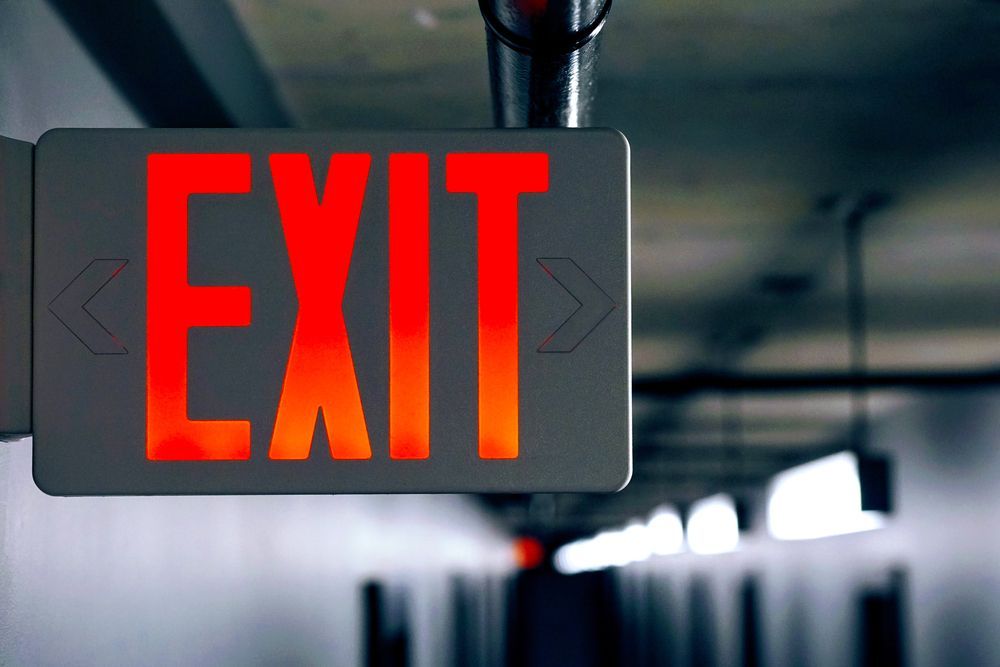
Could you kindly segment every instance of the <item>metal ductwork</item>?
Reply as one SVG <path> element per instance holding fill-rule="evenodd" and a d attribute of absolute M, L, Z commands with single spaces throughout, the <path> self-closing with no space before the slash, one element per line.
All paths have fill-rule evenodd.
<path fill-rule="evenodd" d="M 480 6 L 486 25 L 494 119 L 496 127 L 582 127 L 590 124 L 594 100 L 600 33 L 611 7 L 611 0 L 480 0 Z"/>

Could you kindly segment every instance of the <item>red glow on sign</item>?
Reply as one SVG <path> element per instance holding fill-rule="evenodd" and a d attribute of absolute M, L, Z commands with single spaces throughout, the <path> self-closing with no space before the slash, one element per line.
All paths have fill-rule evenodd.
<path fill-rule="evenodd" d="M 478 198 L 478 342 L 479 380 L 478 384 L 479 454 L 481 458 L 500 459 L 517 458 L 519 445 L 518 405 L 519 401 L 518 326 L 518 198 L 520 194 L 546 192 L 549 185 L 548 155 L 539 153 L 480 153 L 476 154 L 452 154 L 447 157 L 447 188 L 449 192 L 475 193 Z"/>
<path fill-rule="evenodd" d="M 155 154 L 148 156 L 147 312 L 147 457 L 151 460 L 205 460 L 248 459 L 250 455 L 250 423 L 246 421 L 194 421 L 187 418 L 187 395 L 188 373 L 187 344 L 189 330 L 194 327 L 248 326 L 251 320 L 250 291 L 248 287 L 195 287 L 188 284 L 188 198 L 195 194 L 236 194 L 249 192 L 251 185 L 251 160 L 247 154 Z"/>
<path fill-rule="evenodd" d="M 322 411 L 333 459 L 366 459 L 371 457 L 371 449 L 342 308 L 342 303 L 371 160 L 368 154 L 336 154 L 331 159 L 322 202 L 317 200 L 316 186 L 309 158 L 303 154 L 271 155 L 270 165 L 299 303 L 299 309 L 270 448 L 271 459 L 306 459 L 309 454 L 318 411 Z"/>
<path fill-rule="evenodd" d="M 396 459 L 426 459 L 429 455 L 430 376 L 429 365 L 430 308 L 429 299 L 429 160 L 426 154 L 395 154 L 390 157 L 389 168 L 389 375 L 390 407 L 389 421 L 390 457 Z"/>
<path fill-rule="evenodd" d="M 308 459 L 318 416 L 322 415 L 333 459 L 370 459 L 372 451 L 342 306 L 371 164 L 369 154 L 333 154 L 320 197 L 309 156 L 304 154 L 274 154 L 269 163 L 299 307 L 269 449 L 270 459 Z M 188 283 L 188 199 L 193 194 L 249 194 L 251 187 L 251 160 L 249 154 L 156 154 L 148 156 L 147 321 L 147 457 L 151 460 L 244 460 L 250 458 L 250 425 L 249 421 L 191 420 L 187 417 L 188 333 L 191 328 L 249 326 L 251 321 L 250 289 L 246 287 L 192 286 Z M 544 153 L 465 153 L 446 156 L 447 191 L 477 195 L 478 255 L 478 454 L 485 459 L 516 459 L 519 451 L 518 208 L 520 194 L 546 192 L 549 187 L 549 159 Z M 430 455 L 430 314 L 429 157 L 423 153 L 401 153 L 389 157 L 389 454 L 392 459 L 427 459 Z"/>

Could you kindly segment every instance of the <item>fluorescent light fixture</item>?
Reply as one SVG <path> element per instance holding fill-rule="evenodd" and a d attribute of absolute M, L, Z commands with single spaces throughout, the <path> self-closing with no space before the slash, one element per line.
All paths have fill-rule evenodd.
<path fill-rule="evenodd" d="M 862 488 L 858 457 L 854 453 L 844 451 L 782 472 L 773 479 L 768 492 L 767 514 L 768 530 L 774 538 L 782 540 L 811 539 L 875 529 L 884 525 L 884 513 L 876 511 L 865 511 L 862 502 Z"/>
<path fill-rule="evenodd" d="M 558 572 L 568 575 L 598 569 L 598 563 L 594 560 L 588 547 L 592 540 L 579 540 L 560 547 L 553 556 L 553 564 Z"/>
<path fill-rule="evenodd" d="M 628 545 L 623 530 L 607 530 L 598 534 L 589 545 L 594 559 L 598 565 L 598 569 L 611 566 L 623 566 L 630 562 Z"/>
<path fill-rule="evenodd" d="M 640 562 L 648 559 L 653 554 L 653 547 L 651 537 L 646 524 L 637 520 L 629 523 L 621 533 L 622 547 L 628 563 Z"/>
<path fill-rule="evenodd" d="M 579 540 L 560 547 L 554 555 L 554 563 L 556 570 L 564 574 L 575 574 L 581 572 L 598 570 L 613 566 L 626 564 L 628 560 L 625 550 L 622 537 L 622 531 L 604 531 L 591 538 Z"/>
<path fill-rule="evenodd" d="M 568 574 L 604 569 L 610 567 L 619 567 L 648 559 L 652 555 L 654 547 L 652 535 L 647 525 L 639 521 L 633 521 L 621 530 L 609 530 L 601 532 L 591 538 L 579 540 L 565 545 L 557 550 L 553 560 L 557 571 Z"/>
<path fill-rule="evenodd" d="M 715 554 L 733 551 L 739 546 L 739 523 L 735 503 L 732 497 L 726 494 L 717 494 L 692 503 L 687 524 L 687 543 L 691 551 L 697 554 Z"/>
<path fill-rule="evenodd" d="M 675 507 L 667 505 L 656 508 L 651 515 L 646 525 L 647 536 L 652 553 L 658 555 L 670 555 L 682 552 L 684 548 L 684 533 L 682 521 L 679 512 Z"/>

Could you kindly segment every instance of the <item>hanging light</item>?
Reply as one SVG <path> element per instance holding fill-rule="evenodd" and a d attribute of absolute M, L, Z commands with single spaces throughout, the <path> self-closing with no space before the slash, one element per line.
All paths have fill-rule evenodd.
<path fill-rule="evenodd" d="M 892 504 L 888 458 L 869 455 L 869 414 L 868 395 L 864 380 L 867 373 L 867 312 L 865 291 L 862 215 L 882 200 L 869 193 L 859 205 L 859 209 L 845 220 L 845 245 L 848 336 L 851 372 L 855 380 L 850 392 L 851 418 L 849 433 L 850 449 L 785 471 L 774 478 L 768 491 L 767 514 L 768 529 L 773 538 L 785 540 L 809 539 L 870 530 L 881 527 Z"/>
<path fill-rule="evenodd" d="M 624 530 L 605 530 L 590 538 L 578 540 L 560 547 L 555 553 L 553 562 L 557 571 L 563 574 L 572 574 L 603 569 L 614 566 L 623 566 L 631 562 L 632 552 Z"/>
<path fill-rule="evenodd" d="M 676 553 L 672 550 L 672 541 L 675 537 L 664 523 L 664 514 L 657 512 L 649 524 L 634 519 L 621 529 L 602 531 L 593 537 L 574 541 L 559 548 L 555 553 L 553 560 L 555 567 L 560 573 L 569 574 L 622 566 L 646 560 L 655 553 Z"/>
<path fill-rule="evenodd" d="M 696 554 L 715 554 L 733 551 L 739 546 L 739 522 L 735 503 L 732 497 L 726 494 L 717 494 L 692 503 L 689 514 L 686 535 L 688 547 Z"/>
<path fill-rule="evenodd" d="M 653 553 L 653 546 L 650 533 L 646 523 L 634 519 L 621 532 L 621 537 L 625 557 L 628 563 L 640 562 L 648 559 Z"/>
<path fill-rule="evenodd" d="M 888 465 L 886 460 L 867 457 L 859 463 L 859 455 L 850 451 L 844 451 L 784 471 L 775 477 L 768 490 L 767 519 L 769 533 L 776 539 L 787 540 L 811 539 L 870 530 L 881 527 L 889 510 Z"/>
<path fill-rule="evenodd" d="M 677 508 L 671 505 L 663 505 L 654 510 L 646 525 L 647 537 L 653 554 L 660 555 L 670 555 L 682 552 L 684 548 L 684 531 L 682 521 Z"/>

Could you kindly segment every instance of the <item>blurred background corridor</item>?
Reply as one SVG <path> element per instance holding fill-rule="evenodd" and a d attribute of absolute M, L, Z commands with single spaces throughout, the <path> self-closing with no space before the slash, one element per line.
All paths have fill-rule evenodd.
<path fill-rule="evenodd" d="M 982 0 L 618 0 L 601 35 L 593 125 L 618 128 L 631 142 L 634 474 L 626 490 L 610 495 L 52 498 L 37 490 L 31 478 L 31 440 L 0 443 L 0 665 L 161 665 L 506 666 L 1000 666 L 1000 33 L 1000 2 Z M 0 0 L 0 135 L 31 142 L 53 127 L 284 127 L 339 130 L 493 127 L 483 16 L 473 0 Z"/>

